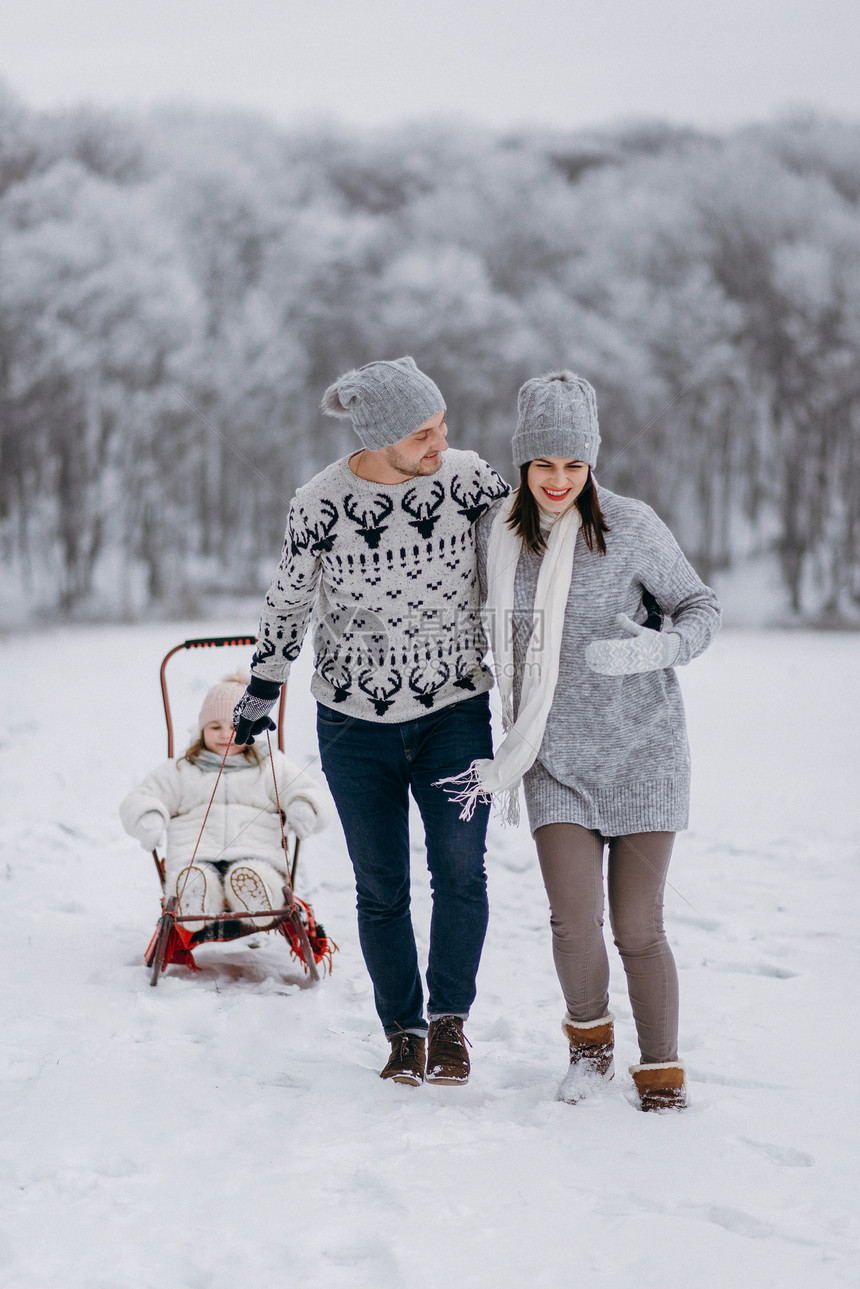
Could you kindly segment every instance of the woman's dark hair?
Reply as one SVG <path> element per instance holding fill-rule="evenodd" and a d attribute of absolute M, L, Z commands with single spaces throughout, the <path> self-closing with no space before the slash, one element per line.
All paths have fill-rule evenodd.
<path fill-rule="evenodd" d="M 185 759 L 191 764 L 195 764 L 196 760 L 206 749 L 202 733 L 192 744 L 183 755 L 180 759 Z M 247 763 L 260 765 L 260 759 L 257 750 L 253 745 L 245 746 L 241 754 Z"/>
<path fill-rule="evenodd" d="M 541 554 L 546 547 L 546 542 L 541 532 L 539 507 L 528 486 L 527 478 L 530 461 L 520 466 L 520 483 L 507 522 L 508 526 L 521 538 L 528 549 Z M 589 465 L 587 482 L 574 503 L 579 511 L 582 522 L 582 533 L 589 550 L 597 549 L 600 554 L 606 555 L 606 544 L 604 534 L 611 531 L 600 506 L 592 471 Z"/>

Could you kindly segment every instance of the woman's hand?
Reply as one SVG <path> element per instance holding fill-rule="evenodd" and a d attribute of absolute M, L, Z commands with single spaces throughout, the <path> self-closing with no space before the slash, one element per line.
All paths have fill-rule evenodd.
<path fill-rule="evenodd" d="M 585 651 L 585 660 L 590 669 L 601 674 L 615 676 L 642 673 L 669 668 L 674 664 L 679 654 L 681 642 L 680 636 L 673 632 L 662 634 L 637 623 L 621 612 L 617 617 L 620 629 L 625 633 L 623 637 L 596 641 L 589 644 Z"/>

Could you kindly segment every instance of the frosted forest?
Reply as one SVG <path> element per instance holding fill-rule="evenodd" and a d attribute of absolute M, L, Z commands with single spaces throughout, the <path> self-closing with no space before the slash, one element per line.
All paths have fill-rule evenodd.
<path fill-rule="evenodd" d="M 411 353 L 446 393 L 451 445 L 476 449 L 508 477 L 517 386 L 527 377 L 563 364 L 586 375 L 598 390 L 602 435 L 600 483 L 651 502 L 671 527 L 703 577 L 718 584 L 753 567 L 766 570 L 760 622 L 853 624 L 860 609 L 860 126 L 806 114 L 715 135 L 649 122 L 588 131 L 503 133 L 436 123 L 361 134 L 330 125 L 285 132 L 257 116 L 164 110 L 138 115 L 79 109 L 41 114 L 0 89 L 0 522 L 2 626 L 58 616 L 85 620 L 196 614 L 219 596 L 260 594 L 278 557 L 289 496 L 320 467 L 353 448 L 351 431 L 320 416 L 320 392 L 340 371 L 375 358 Z"/>

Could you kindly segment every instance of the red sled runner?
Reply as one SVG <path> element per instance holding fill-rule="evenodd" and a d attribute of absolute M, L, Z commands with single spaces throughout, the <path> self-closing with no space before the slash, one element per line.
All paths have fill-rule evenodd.
<path fill-rule="evenodd" d="M 165 897 L 165 862 L 154 849 L 152 853 L 162 890 L 162 913 L 144 957 L 145 964 L 150 970 L 150 984 L 156 987 L 160 975 L 169 965 L 176 964 L 198 970 L 192 950 L 202 943 L 231 941 L 264 931 L 282 935 L 287 942 L 292 956 L 298 960 L 314 982 L 320 980 L 319 965 L 324 962 L 331 971 L 333 953 L 338 948 L 327 936 L 321 924 L 317 923 L 310 905 L 296 896 L 294 890 L 300 843 L 297 837 L 290 855 L 281 812 L 282 838 L 288 873 L 283 889 L 284 906 L 277 910 L 243 911 L 241 920 L 232 912 L 207 917 L 205 925 L 200 927 L 200 914 L 185 917 L 179 909 L 177 896 Z M 231 646 L 253 646 L 257 640 L 252 635 L 190 639 L 176 646 L 166 654 L 161 664 L 160 677 L 168 742 L 168 759 L 173 757 L 173 727 L 166 680 L 166 664 L 179 650 Z M 283 727 L 286 687 L 281 692 L 277 726 L 278 748 L 283 752 Z M 265 921 L 265 927 L 253 926 L 254 918 Z M 198 928 L 193 931 L 185 926 L 185 922 L 195 922 Z M 277 798 L 277 780 L 275 776 L 275 793 Z"/>

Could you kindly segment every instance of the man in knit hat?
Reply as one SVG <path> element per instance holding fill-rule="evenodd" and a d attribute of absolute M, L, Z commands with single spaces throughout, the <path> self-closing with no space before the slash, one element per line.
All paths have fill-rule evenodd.
<path fill-rule="evenodd" d="M 509 491 L 503 480 L 474 453 L 447 448 L 444 398 L 435 383 L 409 357 L 369 363 L 340 377 L 326 392 L 321 407 L 327 415 L 349 417 L 362 447 L 331 465 L 298 490 L 290 508 L 283 556 L 263 607 L 250 684 L 234 715 L 237 741 L 248 742 L 272 725 L 269 717 L 314 612 L 314 673 L 310 688 L 318 701 L 320 760 L 339 812 L 356 878 L 359 934 L 379 1016 L 392 1050 L 381 1077 L 407 1083 L 465 1083 L 470 1066 L 462 1030 L 475 994 L 475 981 L 488 920 L 484 852 L 488 807 L 481 806 L 467 823 L 436 782 L 491 754 L 488 695 L 492 680 L 484 661 L 487 645 L 480 618 L 473 529 L 480 515 Z M 409 792 L 422 812 L 433 901 L 427 975 L 429 1034 L 410 910 Z"/>

